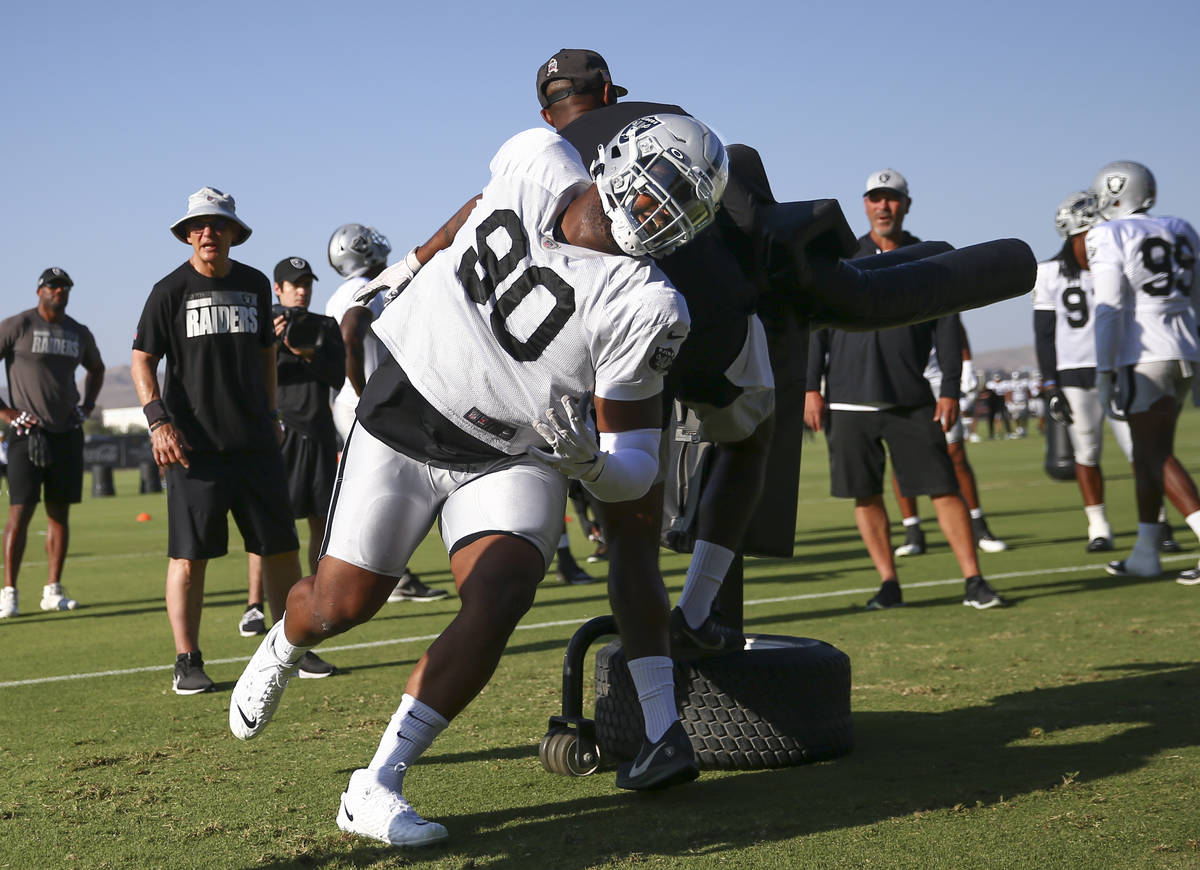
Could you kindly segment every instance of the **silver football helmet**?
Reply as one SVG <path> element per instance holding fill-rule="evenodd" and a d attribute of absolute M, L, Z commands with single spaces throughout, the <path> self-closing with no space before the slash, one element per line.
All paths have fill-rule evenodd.
<path fill-rule="evenodd" d="M 341 275 L 346 278 L 356 277 L 365 273 L 373 267 L 386 265 L 387 258 L 391 251 L 390 242 L 374 228 L 355 223 L 341 225 L 331 236 L 328 249 L 328 259 L 331 266 Z"/>
<path fill-rule="evenodd" d="M 613 238 L 622 250 L 633 256 L 650 255 L 660 258 L 693 238 L 712 222 L 728 179 L 728 158 L 720 140 L 706 125 L 686 115 L 661 114 L 645 116 L 627 125 L 601 149 L 590 170 L 598 186 L 604 211 L 611 221 Z"/>
<path fill-rule="evenodd" d="M 1099 213 L 1104 220 L 1111 220 L 1147 210 L 1154 205 L 1156 198 L 1156 183 L 1153 174 L 1142 164 L 1130 161 L 1116 161 L 1106 165 L 1097 173 L 1091 188 L 1097 197 Z"/>
<path fill-rule="evenodd" d="M 1090 191 L 1076 191 L 1064 198 L 1058 206 L 1055 215 L 1055 227 L 1059 235 L 1064 239 L 1085 232 L 1099 220 L 1096 196 Z"/>

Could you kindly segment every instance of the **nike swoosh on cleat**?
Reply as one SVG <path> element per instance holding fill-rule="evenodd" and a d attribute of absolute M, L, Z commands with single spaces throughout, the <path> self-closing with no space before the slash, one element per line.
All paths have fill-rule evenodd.
<path fill-rule="evenodd" d="M 630 778 L 639 776 L 644 773 L 660 750 L 664 750 L 669 748 L 666 743 L 661 743 L 654 748 L 640 765 L 635 762 L 629 769 L 629 774 Z"/>
<path fill-rule="evenodd" d="M 245 725 L 250 729 L 255 729 L 257 725 L 257 718 L 248 718 L 242 710 L 239 705 L 234 704 L 238 713 Z"/>
<path fill-rule="evenodd" d="M 352 822 L 354 821 L 354 817 L 349 811 L 347 807 L 343 795 L 342 802 L 342 808 L 348 820 Z"/>

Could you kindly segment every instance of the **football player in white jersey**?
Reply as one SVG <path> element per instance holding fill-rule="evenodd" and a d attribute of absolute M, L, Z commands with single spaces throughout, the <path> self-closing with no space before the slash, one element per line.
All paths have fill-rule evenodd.
<path fill-rule="evenodd" d="M 361 303 L 356 297 L 362 288 L 384 270 L 391 247 L 387 238 L 375 228 L 356 223 L 339 226 L 331 236 L 328 246 L 328 259 L 331 266 L 346 279 L 335 291 L 326 305 L 325 314 L 338 321 L 346 349 L 346 381 L 334 397 L 332 405 L 334 422 L 340 441 L 344 443 L 354 422 L 357 404 L 367 381 L 387 352 L 380 340 L 369 328 L 384 310 L 384 299 L 379 297 Z M 446 590 L 429 587 L 413 572 L 405 567 L 388 601 L 434 601 L 447 598 Z"/>
<path fill-rule="evenodd" d="M 1068 428 L 1074 456 L 1076 477 L 1082 496 L 1088 524 L 1086 551 L 1093 552 L 1113 550 L 1113 535 L 1104 504 L 1104 481 L 1100 464 L 1103 442 L 1103 421 L 1105 414 L 1096 389 L 1093 284 L 1085 253 L 1085 235 L 1099 217 L 1095 195 L 1087 190 L 1071 193 L 1056 207 L 1055 229 L 1064 240 L 1061 250 L 1052 258 L 1038 264 L 1037 280 L 1033 290 L 1035 344 L 1044 379 L 1042 387 L 1048 398 L 1048 413 Z M 1127 422 L 1110 418 L 1108 423 L 1126 459 L 1132 459 L 1132 444 Z"/>
<path fill-rule="evenodd" d="M 1120 160 L 1102 167 L 1092 185 L 1103 220 L 1086 233 L 1086 252 L 1094 283 L 1097 386 L 1102 403 L 1110 415 L 1129 418 L 1139 521 L 1137 542 L 1128 558 L 1108 564 L 1110 574 L 1154 577 L 1161 572 L 1158 550 L 1161 529 L 1158 522 L 1165 487 L 1173 489 L 1172 499 L 1194 532 L 1200 537 L 1200 493 L 1173 455 L 1175 430 L 1183 399 L 1190 390 L 1194 365 L 1200 356 L 1191 294 L 1200 239 L 1189 222 L 1173 217 L 1153 217 L 1147 213 L 1157 197 L 1154 177 L 1144 165 Z M 1178 578 L 1185 583 L 1200 583 L 1200 571 L 1190 569 Z"/>
<path fill-rule="evenodd" d="M 268 723 L 303 651 L 370 618 L 384 604 L 394 577 L 437 519 L 461 601 L 459 612 L 419 661 L 370 765 L 354 773 L 339 805 L 338 827 L 395 845 L 420 845 L 445 839 L 445 827 L 422 819 L 401 795 L 405 771 L 487 683 L 516 624 L 528 609 L 556 542 L 569 475 L 614 509 L 645 492 L 658 477 L 662 378 L 688 331 L 687 305 L 645 254 L 674 249 L 711 223 L 729 171 L 724 148 L 708 128 L 688 117 L 664 115 L 639 119 L 618 134 L 620 160 L 596 161 L 590 178 L 574 149 L 554 132 L 532 129 L 510 139 L 491 162 L 492 177 L 480 198 L 466 205 L 446 228 L 454 241 L 425 264 L 420 247 L 410 254 L 416 275 L 373 327 L 391 353 L 368 382 L 347 444 L 318 574 L 304 580 L 236 685 L 230 705 L 230 728 L 242 740 L 256 736 Z M 677 719 L 670 660 L 642 664 L 667 673 L 666 691 L 656 708 L 663 734 L 646 757 L 618 770 L 618 784 L 631 788 L 659 787 L 693 779 L 698 772 L 688 738 Z M 578 414 L 578 402 L 592 393 L 599 437 Z"/>

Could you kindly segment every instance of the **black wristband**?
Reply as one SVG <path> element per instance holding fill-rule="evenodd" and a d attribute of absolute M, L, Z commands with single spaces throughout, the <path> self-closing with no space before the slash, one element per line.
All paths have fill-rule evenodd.
<path fill-rule="evenodd" d="M 155 428 L 155 423 L 166 422 L 170 419 L 166 411 L 165 406 L 161 399 L 154 399 L 143 406 L 143 412 L 146 418 L 148 424 L 151 429 Z"/>

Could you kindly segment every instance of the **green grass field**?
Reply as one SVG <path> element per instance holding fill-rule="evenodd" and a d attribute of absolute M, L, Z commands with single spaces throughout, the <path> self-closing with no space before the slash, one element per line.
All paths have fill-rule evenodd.
<path fill-rule="evenodd" d="M 1100 556 L 1084 553 L 1086 526 L 1075 484 L 1051 481 L 1042 470 L 1042 440 L 1032 439 L 969 445 L 992 530 L 1011 544 L 1010 552 L 982 556 L 985 573 L 1014 606 L 982 613 L 961 606 L 961 577 L 924 501 L 930 554 L 899 563 L 908 607 L 881 613 L 861 609 L 878 583 L 854 528 L 850 503 L 829 498 L 824 441 L 806 444 L 794 560 L 747 560 L 745 589 L 747 630 L 829 640 L 852 657 L 856 749 L 835 762 L 749 773 L 704 773 L 697 783 L 653 795 L 616 790 L 611 770 L 580 779 L 547 774 L 536 755 L 549 716 L 558 712 L 564 643 L 584 619 L 608 612 L 603 584 L 565 588 L 549 577 L 490 685 L 409 774 L 405 793 L 421 813 L 449 827 L 449 844 L 422 851 L 392 850 L 340 833 L 333 820 L 348 773 L 368 761 L 414 662 L 455 611 L 456 602 L 388 604 L 373 621 L 330 642 L 321 652 L 347 672 L 330 680 L 293 682 L 271 727 L 251 744 L 233 739 L 226 724 L 229 691 L 257 642 L 236 635 L 245 597 L 245 561 L 240 550 L 211 564 L 201 647 L 219 692 L 180 698 L 170 691 L 173 648 L 162 599 L 166 526 L 163 495 L 137 495 L 136 471 L 117 475 L 117 497 L 85 500 L 75 511 L 65 586 L 84 606 L 70 614 L 37 610 L 45 566 L 36 518 L 20 584 L 24 616 L 0 622 L 0 867 L 221 868 L 260 867 L 416 867 L 471 868 L 713 867 L 1050 868 L 1200 867 L 1200 587 L 1108 577 Z M 1129 470 L 1111 443 L 1106 448 L 1109 510 L 1122 554 L 1133 542 L 1135 523 Z M 412 564 L 433 585 L 450 588 L 444 551 L 430 539 Z M 1188 409 L 1176 449 L 1185 464 L 1200 470 L 1200 412 Z M 1168 570 L 1194 565 L 1197 540 L 1173 514 L 1179 539 L 1190 553 L 1163 562 Z M 681 588 L 685 557 L 664 553 L 662 565 L 673 598 Z"/>

